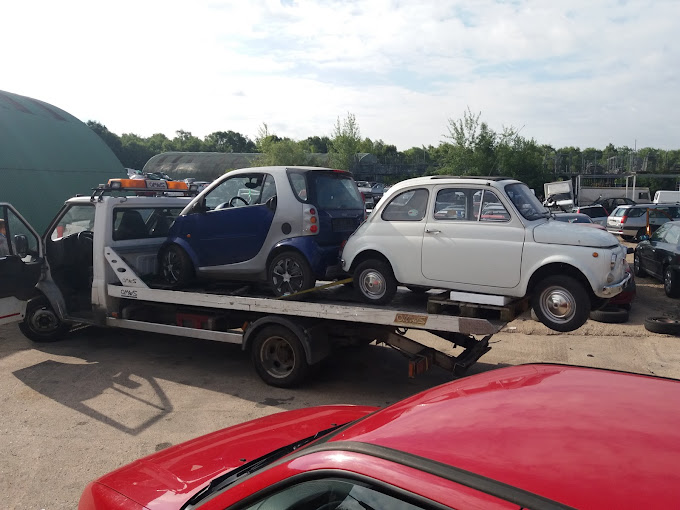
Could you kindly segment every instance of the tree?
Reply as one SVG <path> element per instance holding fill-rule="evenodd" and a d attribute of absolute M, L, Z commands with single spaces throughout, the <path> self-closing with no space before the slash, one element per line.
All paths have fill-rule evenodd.
<path fill-rule="evenodd" d="M 359 127 L 353 114 L 348 113 L 346 118 L 341 122 L 339 116 L 336 122 L 328 148 L 329 160 L 330 165 L 335 168 L 347 170 L 353 169 L 356 159 L 356 154 L 360 152 L 361 140 Z"/>
<path fill-rule="evenodd" d="M 101 138 L 122 163 L 122 144 L 120 138 L 115 134 L 111 132 L 102 124 L 96 121 L 89 120 L 86 124 L 91 129 Z"/>
<path fill-rule="evenodd" d="M 224 152 L 247 153 L 256 152 L 256 145 L 248 138 L 239 133 L 231 131 L 219 131 L 211 133 L 204 138 L 203 145 L 203 150 L 209 152 Z"/>
<path fill-rule="evenodd" d="M 180 130 L 176 130 L 176 137 L 172 141 L 172 149 L 176 151 L 187 152 L 197 152 L 201 150 L 202 146 L 202 141 L 197 137 L 193 136 L 191 132 Z"/>
<path fill-rule="evenodd" d="M 317 136 L 311 136 L 304 140 L 304 141 L 308 146 L 310 152 L 315 153 L 328 153 L 328 149 L 330 141 L 329 137 L 325 136 L 321 137 Z"/>
<path fill-rule="evenodd" d="M 256 145 L 258 149 L 262 154 L 257 158 L 255 164 L 259 166 L 276 166 L 281 165 L 292 166 L 296 165 L 305 166 L 313 164 L 313 158 L 309 152 L 308 145 L 305 141 L 299 142 L 288 138 L 282 139 L 275 135 L 269 132 L 268 125 L 264 122 L 258 131 L 258 136 L 256 140 Z"/>
<path fill-rule="evenodd" d="M 122 154 L 121 161 L 124 167 L 141 170 L 149 159 L 156 154 L 148 145 L 146 140 L 134 134 L 124 134 L 121 136 L 122 148 Z"/>

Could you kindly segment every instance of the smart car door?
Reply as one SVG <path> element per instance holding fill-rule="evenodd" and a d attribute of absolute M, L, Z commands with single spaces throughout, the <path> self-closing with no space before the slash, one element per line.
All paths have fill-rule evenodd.
<path fill-rule="evenodd" d="M 200 267 L 219 266 L 237 263 L 252 259 L 261 250 L 274 218 L 276 189 L 273 176 L 262 173 L 238 174 L 224 181 L 210 191 L 204 198 L 204 208 L 199 212 L 191 214 L 184 218 L 183 233 L 185 238 L 198 257 Z"/>
<path fill-rule="evenodd" d="M 422 244 L 422 275 L 429 280 L 485 286 L 493 293 L 493 287 L 504 288 L 514 288 L 519 282 L 525 230 L 520 220 L 509 213 L 509 209 L 494 191 L 488 189 L 440 186 L 435 189 L 435 204 L 433 212 L 428 217 Z"/>
<path fill-rule="evenodd" d="M 34 288 L 41 276 L 44 260 L 44 249 L 40 238 L 36 232 L 10 204 L 0 202 L 0 325 L 22 320 L 26 300 L 33 294 Z"/>

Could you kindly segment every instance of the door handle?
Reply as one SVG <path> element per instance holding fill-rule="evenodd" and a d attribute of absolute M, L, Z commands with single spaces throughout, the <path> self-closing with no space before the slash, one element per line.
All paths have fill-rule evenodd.
<path fill-rule="evenodd" d="M 441 233 L 441 231 L 436 229 L 426 229 L 425 232 L 431 234 L 436 234 L 434 235 Z"/>

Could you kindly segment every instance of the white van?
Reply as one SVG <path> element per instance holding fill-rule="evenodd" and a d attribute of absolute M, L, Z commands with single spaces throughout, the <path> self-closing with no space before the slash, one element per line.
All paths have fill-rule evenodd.
<path fill-rule="evenodd" d="M 654 196 L 653 203 L 680 203 L 680 191 L 662 190 L 658 190 Z"/>

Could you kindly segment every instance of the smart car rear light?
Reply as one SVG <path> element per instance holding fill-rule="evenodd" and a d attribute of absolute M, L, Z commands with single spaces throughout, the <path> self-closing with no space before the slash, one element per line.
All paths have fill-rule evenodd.
<path fill-rule="evenodd" d="M 315 207 L 311 205 L 303 205 L 303 220 L 302 231 L 303 235 L 317 235 L 319 232 L 319 224 L 318 213 Z"/>

